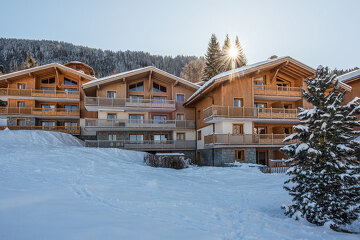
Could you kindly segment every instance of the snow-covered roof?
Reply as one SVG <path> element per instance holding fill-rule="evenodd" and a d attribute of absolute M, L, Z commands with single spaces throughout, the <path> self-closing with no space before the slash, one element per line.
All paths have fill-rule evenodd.
<path fill-rule="evenodd" d="M 336 80 L 340 80 L 339 81 L 344 83 L 348 81 L 352 80 L 356 78 L 360 78 L 360 68 L 359 70 L 355 70 L 345 74 L 341 75 L 336 78 Z"/>
<path fill-rule="evenodd" d="M 96 78 L 86 74 L 81 71 L 73 70 L 75 69 L 70 68 L 58 63 L 52 63 L 48 64 L 40 66 L 22 70 L 6 74 L 0 76 L 0 80 L 4 80 L 10 78 L 26 74 L 33 72 L 39 71 L 54 67 L 68 71 L 74 73 L 83 77 L 91 80 Z"/>
<path fill-rule="evenodd" d="M 287 61 L 292 61 L 298 64 L 300 64 L 305 68 L 313 70 L 313 69 L 295 60 L 288 56 L 284 56 L 286 57 L 280 57 L 263 61 L 248 65 L 235 69 L 224 72 L 219 74 L 215 76 L 209 80 L 203 85 L 189 98 L 185 104 L 189 102 L 206 89 L 211 85 L 217 80 L 229 76 L 235 77 L 244 76 L 246 71 L 250 70 L 257 67 L 261 67 L 264 66 L 264 67 L 273 65 L 281 63 Z"/>
<path fill-rule="evenodd" d="M 95 86 L 105 83 L 117 80 L 121 78 L 123 78 L 138 74 L 149 71 L 153 71 L 163 75 L 171 78 L 184 84 L 192 87 L 197 89 L 200 87 L 199 86 L 191 82 L 159 69 L 153 66 L 146 66 L 148 67 L 140 68 L 124 72 L 97 79 L 94 80 L 82 85 L 84 89 Z"/>

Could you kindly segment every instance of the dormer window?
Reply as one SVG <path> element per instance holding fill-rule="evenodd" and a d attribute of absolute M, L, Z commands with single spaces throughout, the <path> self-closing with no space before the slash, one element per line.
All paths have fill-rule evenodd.
<path fill-rule="evenodd" d="M 64 85 L 77 85 L 77 82 L 66 78 L 64 78 Z"/>
<path fill-rule="evenodd" d="M 139 91 L 144 91 L 144 86 L 143 82 L 139 82 L 134 84 L 129 85 L 129 91 L 137 91 L 141 92 Z"/>
<path fill-rule="evenodd" d="M 165 92 L 163 93 L 167 92 L 167 88 L 166 87 L 156 83 L 153 83 L 153 92 Z"/>

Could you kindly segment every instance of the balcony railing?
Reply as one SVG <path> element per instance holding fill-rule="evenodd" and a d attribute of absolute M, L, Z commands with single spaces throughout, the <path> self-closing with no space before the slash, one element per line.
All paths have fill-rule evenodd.
<path fill-rule="evenodd" d="M 122 119 L 85 119 L 85 126 L 88 128 L 152 128 L 171 129 L 175 128 L 180 129 L 195 129 L 195 121 L 189 120 L 152 120 L 146 119 L 142 120 Z"/>
<path fill-rule="evenodd" d="M 56 108 L 29 108 L 23 107 L 25 108 L 19 107 L 0 107 L 0 115 L 31 115 L 52 116 L 80 116 L 80 113 L 78 109 L 74 109 Z"/>
<path fill-rule="evenodd" d="M 189 149 L 195 149 L 196 145 L 196 140 L 168 140 L 164 141 L 148 140 L 139 141 L 121 140 L 112 141 L 108 140 L 85 140 L 85 147 L 112 148 L 120 148 L 140 150 L 166 150 Z"/>
<path fill-rule="evenodd" d="M 0 96 L 11 96 L 32 97 L 37 97 L 58 98 L 70 98 L 74 99 L 76 98 L 80 98 L 80 96 L 79 91 L 72 91 L 52 90 L 47 90 L 27 89 L 18 89 L 4 88 L 0 88 Z"/>
<path fill-rule="evenodd" d="M 255 85 L 254 88 L 254 94 L 256 95 L 273 96 L 277 96 L 296 97 L 301 97 L 302 95 L 302 88 L 298 87 L 284 87 L 280 86 L 264 85 Z"/>
<path fill-rule="evenodd" d="M 72 134 L 80 134 L 80 127 L 78 126 L 0 126 L 0 130 L 4 130 L 6 127 L 10 129 L 11 130 L 34 130 L 53 131 L 62 132 Z"/>
<path fill-rule="evenodd" d="M 299 114 L 297 109 L 273 108 L 264 108 L 242 107 L 218 106 L 214 105 L 204 109 L 204 120 L 215 117 L 232 118 L 251 118 L 274 119 L 298 119 L 297 115 Z"/>
<path fill-rule="evenodd" d="M 286 134 L 246 134 L 242 135 L 222 134 L 213 134 L 205 136 L 204 137 L 204 144 L 207 145 L 284 145 L 283 140 L 288 136 L 290 135 Z M 290 141 L 285 144 L 297 142 L 295 141 Z"/>
<path fill-rule="evenodd" d="M 85 97 L 85 106 L 90 107 L 100 107 L 123 108 L 150 108 L 157 109 L 166 108 L 175 109 L 175 101 L 173 100 L 169 100 L 147 99 L 141 99 L 119 98 L 114 98 L 94 97 Z"/>

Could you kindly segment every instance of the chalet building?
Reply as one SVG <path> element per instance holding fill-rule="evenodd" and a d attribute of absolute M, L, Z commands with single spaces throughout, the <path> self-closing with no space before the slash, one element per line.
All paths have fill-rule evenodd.
<path fill-rule="evenodd" d="M 60 64 L 54 63 L 32 68 L 3 75 L 0 76 L 0 117 L 8 128 L 12 129 L 37 130 L 44 130 L 59 131 L 73 134 L 80 135 L 80 119 L 87 116 L 83 101 L 84 97 L 81 85 L 95 79 L 92 68 L 82 63 L 77 63 L 71 63 L 71 68 Z M 91 75 L 86 74 L 91 72 Z"/>
<path fill-rule="evenodd" d="M 356 70 L 339 76 L 335 79 L 339 80 L 339 82 L 343 83 L 351 87 L 352 89 L 350 92 L 349 89 L 347 93 L 345 96 L 344 102 L 346 103 L 353 100 L 356 97 L 360 98 L 360 70 Z"/>
<path fill-rule="evenodd" d="M 94 80 L 83 85 L 82 87 L 85 93 L 85 110 L 97 113 L 97 118 L 86 118 L 84 130 L 82 136 L 90 140 L 86 140 L 86 145 L 92 147 L 114 147 L 152 152 L 181 152 L 193 159 L 195 158 L 196 141 L 195 132 L 195 113 L 193 108 L 185 108 L 182 104 L 200 87 L 190 82 L 163 71 L 154 67 L 146 67 Z"/>
<path fill-rule="evenodd" d="M 280 159 L 284 156 L 278 149 L 283 146 L 282 140 L 292 132 L 292 126 L 298 123 L 298 107 L 309 108 L 309 104 L 302 97 L 301 89 L 305 86 L 304 79 L 315 75 L 315 70 L 289 57 L 271 59 L 236 69 L 217 75 L 202 86 L 188 99 L 184 106 L 195 108 L 197 132 L 197 161 L 202 165 L 213 165 L 217 166 L 238 161 L 262 164 L 266 165 L 270 159 Z"/>

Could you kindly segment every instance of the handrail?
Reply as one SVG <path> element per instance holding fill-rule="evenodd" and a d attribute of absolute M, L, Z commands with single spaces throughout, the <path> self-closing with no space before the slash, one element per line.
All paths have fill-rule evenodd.
<path fill-rule="evenodd" d="M 273 108 L 261 108 L 247 107 L 243 107 L 221 106 L 213 105 L 203 110 L 205 119 L 213 117 L 237 118 L 255 118 L 278 119 L 298 119 L 298 109 Z"/>
<path fill-rule="evenodd" d="M 175 108 L 175 100 L 170 100 L 148 99 L 141 99 L 121 98 L 117 98 L 95 97 L 89 97 L 85 96 L 85 105 L 88 106 L 97 106 L 118 107 L 137 107 L 142 108 L 146 107 L 150 108 Z"/>
<path fill-rule="evenodd" d="M 211 135 L 204 136 L 204 144 L 207 145 L 283 145 L 288 144 L 294 142 L 296 142 L 296 140 L 285 143 L 283 143 L 283 140 L 290 134 L 243 134 L 239 135 L 231 134 L 209 134 Z"/>
<path fill-rule="evenodd" d="M 266 85 L 255 85 L 254 88 L 254 94 L 257 95 L 264 95 L 281 96 L 300 97 L 302 96 L 302 88 L 300 87 L 286 87 L 282 86 Z"/>
<path fill-rule="evenodd" d="M 25 108 L 19 107 L 0 107 L 0 115 L 61 115 L 78 116 L 80 113 L 79 109 L 75 109 L 57 108 L 37 108 L 23 107 Z"/>
<path fill-rule="evenodd" d="M 111 148 L 115 148 L 138 149 L 169 149 L 167 150 L 176 149 L 195 149 L 196 144 L 196 140 L 145 140 L 141 141 L 121 140 L 85 140 L 85 147 Z"/>
<path fill-rule="evenodd" d="M 79 91 L 71 91 L 55 90 L 57 89 L 52 90 L 32 89 L 20 89 L 4 88 L 0 88 L 0 95 L 7 96 L 17 96 L 38 97 L 43 97 L 64 98 L 77 98 L 81 97 Z"/>
<path fill-rule="evenodd" d="M 0 129 L 5 129 L 6 127 L 10 129 L 11 130 L 37 130 L 52 131 L 56 131 L 68 133 L 80 133 L 80 126 L 0 126 Z"/>
<path fill-rule="evenodd" d="M 98 119 L 92 118 L 94 119 L 85 118 L 85 127 L 94 128 L 94 127 L 113 128 L 123 128 L 121 127 L 130 128 L 170 128 L 193 129 L 195 129 L 195 120 L 159 120 L 145 119 L 141 120 L 125 119 Z"/>

